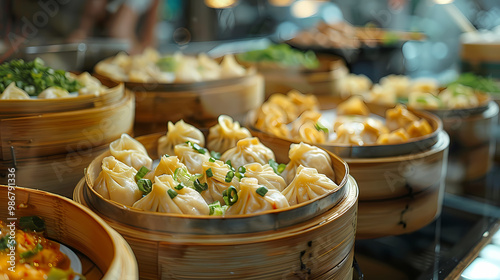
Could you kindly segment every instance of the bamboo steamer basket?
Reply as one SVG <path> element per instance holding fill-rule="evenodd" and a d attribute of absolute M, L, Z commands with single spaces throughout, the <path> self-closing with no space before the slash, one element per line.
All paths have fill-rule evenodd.
<path fill-rule="evenodd" d="M 449 141 L 448 135 L 442 131 L 442 124 L 439 118 L 431 114 L 421 111 L 408 109 L 419 117 L 427 120 L 433 129 L 431 134 L 406 143 L 394 145 L 373 145 L 359 146 L 336 144 L 317 145 L 341 157 L 349 164 L 350 173 L 357 181 L 360 188 L 357 238 L 371 238 L 408 233 L 420 229 L 434 220 L 441 212 L 442 200 L 444 191 Z M 425 215 L 409 215 L 404 223 L 400 223 L 401 211 L 395 211 L 387 201 L 393 201 L 399 206 L 406 207 L 405 202 L 411 201 L 413 214 L 423 211 Z M 255 111 L 248 115 L 247 123 L 252 135 L 264 139 L 280 139 L 277 137 L 260 131 L 254 127 L 256 113 Z M 321 111 L 334 108 L 343 100 L 333 97 L 318 97 Z M 388 107 L 375 104 L 367 104 L 371 112 L 382 117 Z M 430 200 L 423 194 L 428 192 L 432 193 L 436 199 Z M 382 215 L 373 215 L 375 207 Z"/>
<path fill-rule="evenodd" d="M 256 73 L 250 73 L 245 76 L 233 78 L 191 83 L 147 83 L 125 82 L 125 87 L 135 93 L 136 99 L 136 108 L 134 132 L 136 136 L 165 131 L 168 121 L 175 122 L 182 119 L 187 122 L 201 128 L 209 127 L 217 123 L 218 115 L 228 115 L 239 122 L 243 121 L 247 112 L 260 106 L 264 98 L 264 80 L 262 76 Z M 96 75 L 104 84 L 110 85 L 119 83 L 100 73 L 96 67 Z"/>
<path fill-rule="evenodd" d="M 70 111 L 40 113 L 40 114 L 0 119 L 0 183 L 7 184 L 7 168 L 15 167 L 20 175 L 17 182 L 22 185 L 30 186 L 71 197 L 75 185 L 81 177 L 83 170 L 97 154 L 101 153 L 110 142 L 120 137 L 121 133 L 131 133 L 133 128 L 134 110 L 134 96 L 121 85 L 111 92 L 118 100 L 107 104 L 106 102 L 92 103 L 94 107 Z M 32 104 L 29 100 L 27 104 Z M 26 106 L 31 109 L 31 105 Z"/>
<path fill-rule="evenodd" d="M 347 165 L 339 158 L 331 154 L 335 176 L 335 182 L 341 186 L 340 190 L 299 206 L 294 206 L 281 211 L 273 211 L 265 213 L 221 218 L 217 217 L 195 216 L 144 212 L 128 208 L 103 198 L 93 190 L 93 183 L 101 169 L 101 160 L 110 153 L 108 151 L 94 160 L 87 169 L 85 181 L 80 182 L 74 192 L 74 200 L 85 205 L 98 214 L 124 237 L 128 241 L 135 253 L 139 264 L 141 278 L 146 279 L 299 279 L 307 278 L 316 279 L 352 279 L 352 263 L 356 224 L 358 190 L 355 180 L 349 176 Z M 155 134 L 137 138 L 147 149 L 151 156 L 156 157 L 157 140 L 162 134 Z M 281 162 L 286 159 L 290 142 L 278 140 L 280 150 L 274 150 L 277 160 Z M 269 147 L 269 143 L 262 139 L 262 143 Z"/>
<path fill-rule="evenodd" d="M 239 60 L 240 64 L 250 66 L 256 67 L 259 73 L 264 76 L 265 84 L 265 93 L 266 99 L 271 95 L 277 92 L 287 92 L 294 89 L 304 92 L 312 92 L 317 95 L 335 95 L 338 91 L 338 81 L 349 72 L 341 58 L 337 56 L 325 54 L 317 54 L 320 65 L 317 69 L 308 69 L 301 67 L 289 67 L 281 66 L 275 63 L 270 63 L 262 62 L 256 63 L 246 62 Z"/>
<path fill-rule="evenodd" d="M 493 166 L 496 142 L 496 127 L 498 120 L 499 106 L 493 101 L 488 100 L 478 107 L 467 109 L 443 110 L 426 110 L 438 116 L 442 119 L 444 130 L 450 135 L 450 152 L 447 175 L 446 179 L 448 188 L 452 191 L 453 186 L 465 185 L 479 181 L 485 180 L 486 176 Z"/>
<path fill-rule="evenodd" d="M 43 191 L 17 187 L 9 193 L 9 186 L 0 185 L 0 204 L 7 207 L 10 196 L 15 195 L 16 206 L 15 216 L 8 216 L 8 211 L 0 211 L 0 218 L 7 222 L 9 218 L 36 215 L 41 217 L 46 222 L 46 232 L 49 238 L 69 247 L 80 257 L 82 265 L 82 272 L 88 280 L 104 279 L 108 280 L 129 279 L 138 279 L 138 269 L 135 257 L 130 247 L 123 238 L 100 218 L 90 210 L 66 198 Z"/>
<path fill-rule="evenodd" d="M 497 118 L 495 132 L 496 143 L 495 154 L 495 160 L 496 162 L 500 162 L 500 114 Z M 493 100 L 500 108 L 500 97 L 497 92 L 495 96 L 493 96 Z"/>

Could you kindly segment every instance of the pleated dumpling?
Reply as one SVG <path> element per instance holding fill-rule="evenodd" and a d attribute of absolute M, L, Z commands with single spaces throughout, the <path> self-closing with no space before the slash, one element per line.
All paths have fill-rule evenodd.
<path fill-rule="evenodd" d="M 387 133 L 381 134 L 377 140 L 377 144 L 398 144 L 403 143 L 408 141 L 410 137 L 404 128 L 400 128 L 390 133 Z"/>
<path fill-rule="evenodd" d="M 431 93 L 415 91 L 409 94 L 408 99 L 408 106 L 413 108 L 424 109 L 437 109 L 443 106 L 442 102 L 438 97 Z"/>
<path fill-rule="evenodd" d="M 258 138 L 254 137 L 243 139 L 238 141 L 236 147 L 232 148 L 228 150 L 221 156 L 221 160 L 226 161 L 230 160 L 232 165 L 237 168 L 246 164 L 256 162 L 262 164 L 268 163 L 270 159 L 275 160 L 275 156 L 272 150 L 265 146 L 260 142 Z"/>
<path fill-rule="evenodd" d="M 272 103 L 264 103 L 259 109 L 257 116 L 257 119 L 255 123 L 255 127 L 264 132 L 269 133 L 278 137 L 287 138 L 291 137 L 290 129 L 286 126 L 287 120 L 287 115 L 279 106 Z"/>
<path fill-rule="evenodd" d="M 176 156 L 162 156 L 158 165 L 155 169 L 154 172 L 154 177 L 162 175 L 174 175 L 176 169 L 179 168 L 186 168 L 186 167 L 183 163 L 178 160 L 180 159 Z"/>
<path fill-rule="evenodd" d="M 386 124 L 390 131 L 392 131 L 396 130 L 400 128 L 405 128 L 413 122 L 418 120 L 419 118 L 409 111 L 403 105 L 399 104 L 394 108 L 386 110 Z"/>
<path fill-rule="evenodd" d="M 158 141 L 158 155 L 174 155 L 174 146 L 180 144 L 185 143 L 188 141 L 194 144 L 204 147 L 205 143 L 205 139 L 203 134 L 200 130 L 193 126 L 184 122 L 182 119 L 174 124 L 172 122 L 168 122 L 168 129 L 166 135 L 162 136 Z"/>
<path fill-rule="evenodd" d="M 338 115 L 357 115 L 366 116 L 370 114 L 370 112 L 368 108 L 365 104 L 362 98 L 358 96 L 355 96 L 351 97 L 347 100 L 339 104 L 336 109 Z"/>
<path fill-rule="evenodd" d="M 289 207 L 289 204 L 285 196 L 279 191 L 275 189 L 270 189 L 258 184 L 258 180 L 255 178 L 243 178 L 240 183 L 240 189 L 237 193 L 238 200 L 234 204 L 229 206 L 225 214 L 226 215 L 235 215 L 250 214 Z"/>
<path fill-rule="evenodd" d="M 303 94 L 300 92 L 296 90 L 292 90 L 287 93 L 287 95 L 289 99 L 296 107 L 296 114 L 299 115 L 306 111 L 318 111 L 319 109 L 319 103 L 316 96 L 312 94 Z"/>
<path fill-rule="evenodd" d="M 78 90 L 79 95 L 95 95 L 97 96 L 104 92 L 105 92 L 106 89 L 101 83 L 98 79 L 92 76 L 87 72 L 85 72 L 77 76 L 75 76 L 75 79 L 79 81 L 79 82 L 84 86 Z"/>
<path fill-rule="evenodd" d="M 420 119 L 422 120 L 412 122 L 406 129 L 409 137 L 414 138 L 424 136 L 429 134 L 432 133 L 432 128 L 428 121 L 424 119 Z"/>
<path fill-rule="evenodd" d="M 275 189 L 281 191 L 286 187 L 286 183 L 284 179 L 279 175 L 275 173 L 272 167 L 268 164 L 263 165 L 259 163 L 252 163 L 244 165 L 245 170 L 244 177 L 249 178 L 255 178 L 258 180 L 258 184 L 266 187 L 269 189 Z"/>
<path fill-rule="evenodd" d="M 175 82 L 199 82 L 203 80 L 202 76 L 198 70 L 198 62 L 195 57 L 186 56 L 175 54 L 174 59 L 176 60 L 175 77 Z"/>
<path fill-rule="evenodd" d="M 222 61 L 220 67 L 221 65 L 220 77 L 223 78 L 227 78 L 240 77 L 245 75 L 246 73 L 246 69 L 237 63 L 236 59 L 233 55 L 229 54 L 230 55 L 225 55 Z"/>
<path fill-rule="evenodd" d="M 318 128 L 315 123 L 309 122 L 300 127 L 296 138 L 297 140 L 306 142 L 310 143 L 321 144 L 326 142 L 328 138 L 328 136 L 326 132 Z"/>
<path fill-rule="evenodd" d="M 151 170 L 153 161 L 149 156 L 145 147 L 138 141 L 134 139 L 127 134 L 122 134 L 120 139 L 113 141 L 110 145 L 110 154 L 120 161 L 138 170 L 143 166 Z"/>
<path fill-rule="evenodd" d="M 112 156 L 110 156 L 103 159 L 102 164 L 102 170 L 94 183 L 94 188 L 99 194 L 105 198 L 128 206 L 132 206 L 132 204 L 141 198 L 142 194 L 135 181 L 135 177 L 137 170 L 119 161 Z"/>
<path fill-rule="evenodd" d="M 195 190 L 188 187 L 179 186 L 179 183 L 173 179 L 172 175 L 162 175 L 155 178 L 151 192 L 133 204 L 134 208 L 142 209 L 147 211 L 169 213 L 195 215 L 209 215 L 209 209 L 208 205 L 199 193 Z"/>
<path fill-rule="evenodd" d="M 17 87 L 15 83 L 13 82 L 9 84 L 9 85 L 0 96 L 0 100 L 25 99 L 30 99 L 30 96 L 23 90 Z"/>
<path fill-rule="evenodd" d="M 65 97 L 69 97 L 69 92 L 66 90 L 62 88 L 58 87 L 49 87 L 40 93 L 38 96 L 39 99 L 52 99 Z"/>
<path fill-rule="evenodd" d="M 245 138 L 251 137 L 251 134 L 247 128 L 241 127 L 239 123 L 235 121 L 230 117 L 226 115 L 220 115 L 218 118 L 218 123 L 210 128 L 207 140 L 207 148 L 212 151 L 223 153 L 231 148 L 235 147 L 238 141 Z"/>
<path fill-rule="evenodd" d="M 440 93 L 439 96 L 446 108 L 455 109 L 460 108 L 464 108 L 477 107 L 479 104 L 479 100 L 475 93 L 474 89 L 470 87 L 459 84 L 451 85 Z"/>
<path fill-rule="evenodd" d="M 207 150 L 198 146 L 194 146 L 191 142 L 187 143 L 179 144 L 174 147 L 174 153 L 179 159 L 187 168 L 191 174 L 201 174 L 203 171 L 202 164 L 210 159 L 210 154 Z"/>
<path fill-rule="evenodd" d="M 356 95 L 362 95 L 366 93 L 372 86 L 372 82 L 369 78 L 364 75 L 349 74 L 344 77 L 340 79 L 338 87 L 339 87 L 339 91 L 342 97 L 346 97 Z"/>
<path fill-rule="evenodd" d="M 207 161 L 203 163 L 203 176 L 200 182 L 207 183 L 207 189 L 201 192 L 202 196 L 208 203 L 212 203 L 218 200 L 223 206 L 225 203 L 222 194 L 224 190 L 228 189 L 230 186 L 234 186 L 235 188 L 239 189 L 239 180 L 235 173 L 230 166 L 219 160 L 213 161 Z"/>
<path fill-rule="evenodd" d="M 204 53 L 200 53 L 197 60 L 198 62 L 198 66 L 199 72 L 203 79 L 204 80 L 214 80 L 219 78 L 220 76 L 221 68 L 219 64 Z"/>
<path fill-rule="evenodd" d="M 312 123 L 313 125 L 319 122 L 320 119 L 322 115 L 319 111 L 313 110 L 307 110 L 302 113 L 299 118 L 293 121 L 292 123 L 292 127 L 291 131 L 292 137 L 297 138 L 299 137 L 300 131 L 301 126 L 302 126 L 307 123 Z"/>
<path fill-rule="evenodd" d="M 291 144 L 290 146 L 289 155 L 290 161 L 281 175 L 289 185 L 295 176 L 297 168 L 301 165 L 306 167 L 315 168 L 319 173 L 323 174 L 332 179 L 336 178 L 332 166 L 332 162 L 330 157 L 327 152 L 317 147 L 306 144 L 301 142 L 300 144 Z"/>
<path fill-rule="evenodd" d="M 373 103 L 386 105 L 390 105 L 394 106 L 396 104 L 397 100 L 397 95 L 395 90 L 391 87 L 387 86 L 383 86 L 376 84 L 370 89 L 368 101 Z"/>
<path fill-rule="evenodd" d="M 323 174 L 319 174 L 315 168 L 310 168 L 300 165 L 296 170 L 296 174 L 292 182 L 281 192 L 287 199 L 290 205 L 291 206 L 311 200 L 330 192 L 337 190 L 339 186 L 329 178 Z"/>
<path fill-rule="evenodd" d="M 385 88 L 392 88 L 398 97 L 406 97 L 410 88 L 410 80 L 407 76 L 403 75 L 389 75 L 380 79 L 380 85 Z"/>

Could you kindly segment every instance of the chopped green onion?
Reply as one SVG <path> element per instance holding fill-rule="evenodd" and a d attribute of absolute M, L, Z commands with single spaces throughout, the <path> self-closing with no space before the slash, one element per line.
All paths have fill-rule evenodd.
<path fill-rule="evenodd" d="M 209 160 L 209 162 L 215 162 L 215 159 L 212 157 L 210 157 Z"/>
<path fill-rule="evenodd" d="M 196 179 L 194 182 L 194 189 L 200 193 L 208 189 L 208 184 L 206 183 L 201 184 L 199 180 L 200 179 Z"/>
<path fill-rule="evenodd" d="M 241 173 L 245 173 L 246 172 L 246 168 L 243 166 L 241 166 L 238 168 L 238 172 Z"/>
<path fill-rule="evenodd" d="M 415 100 L 418 102 L 423 104 L 427 104 L 428 103 L 426 99 L 423 97 L 419 97 Z"/>
<path fill-rule="evenodd" d="M 232 169 L 232 165 L 231 160 L 228 160 L 224 163 L 230 166 Z"/>
<path fill-rule="evenodd" d="M 184 188 L 185 186 L 182 182 L 180 183 L 176 186 L 174 187 L 176 190 L 180 190 Z"/>
<path fill-rule="evenodd" d="M 221 206 L 220 202 L 218 201 L 208 205 L 209 207 L 209 215 L 218 216 L 223 216 L 228 207 L 227 205 Z"/>
<path fill-rule="evenodd" d="M 265 195 L 268 191 L 268 189 L 266 187 L 262 186 L 263 187 L 259 187 L 256 191 L 256 193 L 263 197 L 265 196 Z"/>
<path fill-rule="evenodd" d="M 206 170 L 206 175 L 208 178 L 213 177 L 213 173 L 211 168 L 210 168 Z"/>
<path fill-rule="evenodd" d="M 136 174 L 135 176 L 135 180 L 137 181 L 143 178 L 150 170 L 144 166 L 142 166 Z"/>
<path fill-rule="evenodd" d="M 318 122 L 315 125 L 316 130 L 318 131 L 322 131 L 327 134 L 329 133 L 329 130 Z"/>
<path fill-rule="evenodd" d="M 235 175 L 239 180 L 240 182 L 243 177 L 244 179 L 244 175 L 242 173 L 236 172 Z"/>
<path fill-rule="evenodd" d="M 225 200 L 226 205 L 231 206 L 238 201 L 238 196 L 236 188 L 234 186 L 230 186 L 228 189 L 224 190 L 222 194 L 223 196 L 224 202 Z"/>
<path fill-rule="evenodd" d="M 231 170 L 229 171 L 228 171 L 225 178 L 225 182 L 229 183 L 230 182 L 231 182 L 235 174 L 235 172 Z"/>
<path fill-rule="evenodd" d="M 149 194 L 152 190 L 152 184 L 151 180 L 147 179 L 139 179 L 137 182 L 138 187 L 141 192 L 145 195 Z"/>
<path fill-rule="evenodd" d="M 210 154 L 212 158 L 216 159 L 220 159 L 221 155 L 221 153 L 213 151 L 211 151 Z"/>
<path fill-rule="evenodd" d="M 269 160 L 269 165 L 273 168 L 274 172 L 279 175 L 285 170 L 286 166 L 286 164 L 279 164 L 277 163 L 272 159 Z"/>
<path fill-rule="evenodd" d="M 167 158 L 171 156 L 167 154 L 162 155 L 166 157 L 167 157 Z"/>
<path fill-rule="evenodd" d="M 32 249 L 34 250 L 27 251 L 19 254 L 20 257 L 24 259 L 32 257 L 39 253 L 39 252 L 43 250 L 43 246 L 39 243 Z"/>
<path fill-rule="evenodd" d="M 175 198 L 178 194 L 175 190 L 169 189 L 168 188 L 167 192 L 171 199 Z"/>
<path fill-rule="evenodd" d="M 199 153 L 204 154 L 207 152 L 207 149 L 204 148 L 200 146 L 196 143 L 193 143 L 189 141 L 185 142 L 192 148 Z"/>
<path fill-rule="evenodd" d="M 0 251 L 2 251 L 8 248 L 9 247 L 8 240 L 8 239 L 10 235 L 6 235 L 1 238 L 0 239 Z M 15 244 L 12 244 L 12 246 L 15 246 Z"/>
<path fill-rule="evenodd" d="M 21 217 L 19 220 L 19 227 L 24 230 L 39 231 L 43 231 L 45 228 L 45 224 L 44 220 L 37 216 L 24 216 L 26 217 Z"/>

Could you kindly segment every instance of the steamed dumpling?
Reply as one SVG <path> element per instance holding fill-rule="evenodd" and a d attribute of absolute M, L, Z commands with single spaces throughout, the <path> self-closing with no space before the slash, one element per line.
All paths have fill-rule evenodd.
<path fill-rule="evenodd" d="M 397 101 L 397 96 L 396 91 L 392 88 L 387 86 L 375 85 L 374 85 L 370 91 L 369 95 L 369 99 L 368 101 L 373 103 L 387 105 L 395 105 Z"/>
<path fill-rule="evenodd" d="M 463 108 L 475 107 L 479 105 L 479 100 L 474 91 L 475 90 L 470 87 L 458 84 L 459 85 L 453 85 L 442 91 L 439 96 L 445 106 L 452 109 Z"/>
<path fill-rule="evenodd" d="M 439 86 L 437 80 L 433 79 L 429 79 L 423 78 L 421 79 L 417 79 L 413 81 L 410 87 L 410 92 L 414 92 L 415 91 L 419 92 L 423 92 L 435 94 L 439 91 Z"/>
<path fill-rule="evenodd" d="M 223 153 L 231 148 L 235 147 L 238 141 L 245 138 L 251 137 L 251 133 L 246 128 L 242 127 L 230 117 L 226 115 L 220 115 L 218 118 L 218 124 L 210 128 L 207 140 L 207 148 L 212 151 Z"/>
<path fill-rule="evenodd" d="M 221 160 L 225 162 L 228 160 L 230 160 L 233 167 L 237 168 L 246 164 L 256 162 L 262 164 L 268 163 L 270 159 L 275 160 L 275 156 L 272 150 L 265 146 L 260 142 L 258 138 L 254 137 L 240 140 L 237 142 L 237 146 L 228 150 L 221 156 Z"/>
<path fill-rule="evenodd" d="M 175 82 L 199 82 L 203 80 L 202 76 L 198 70 L 198 63 L 196 58 L 187 56 L 182 56 L 182 58 L 177 60 L 177 64 L 175 70 Z"/>
<path fill-rule="evenodd" d="M 336 133 L 336 137 L 333 143 L 356 145 L 360 146 L 365 144 L 361 136 L 362 131 L 364 130 L 364 125 L 361 123 L 355 122 L 346 123 L 342 124 L 337 128 Z"/>
<path fill-rule="evenodd" d="M 304 141 L 304 142 L 321 144 L 326 142 L 328 137 L 328 136 L 323 130 L 319 130 L 316 128 L 316 124 L 311 122 L 308 122 L 303 125 L 299 128 L 298 135 L 295 137 L 300 141 Z"/>
<path fill-rule="evenodd" d="M 201 52 L 198 56 L 198 66 L 199 72 L 203 79 L 204 80 L 214 80 L 219 78 L 220 76 L 221 68 L 217 62 L 209 57 L 205 54 Z"/>
<path fill-rule="evenodd" d="M 225 55 L 223 59 L 222 58 L 221 66 L 220 77 L 224 79 L 225 78 L 229 78 L 245 76 L 246 72 L 245 68 L 238 64 L 233 55 L 229 54 L 230 55 Z"/>
<path fill-rule="evenodd" d="M 154 172 L 154 177 L 162 175 L 174 175 L 176 169 L 179 168 L 186 168 L 186 166 L 181 162 L 180 162 L 178 157 L 176 156 L 162 156 L 158 165 L 155 169 Z"/>
<path fill-rule="evenodd" d="M 138 141 L 134 139 L 127 134 L 122 134 L 120 139 L 113 141 L 110 145 L 110 154 L 120 161 L 138 170 L 143 166 L 151 170 L 153 161 L 148 155 L 146 148 Z"/>
<path fill-rule="evenodd" d="M 330 157 L 328 153 L 320 148 L 303 143 L 299 144 L 291 144 L 290 146 L 289 155 L 290 161 L 281 175 L 285 180 L 288 184 L 291 183 L 296 173 L 296 169 L 301 165 L 308 167 L 317 169 L 319 173 L 323 174 L 332 179 L 336 178 L 332 166 L 332 162 Z"/>
<path fill-rule="evenodd" d="M 194 144 L 198 144 L 199 146 L 204 147 L 205 143 L 205 139 L 203 134 L 200 130 L 193 126 L 184 122 L 182 119 L 174 124 L 172 122 L 168 122 L 168 130 L 165 136 L 160 137 L 158 141 L 158 155 L 162 155 L 166 154 L 170 155 L 174 155 L 174 146 L 180 144 L 185 143 L 188 141 Z"/>
<path fill-rule="evenodd" d="M 413 108 L 426 109 L 437 109 L 441 107 L 442 107 L 442 101 L 436 96 L 431 93 L 414 91 L 409 94 L 408 99 L 408 106 Z"/>
<path fill-rule="evenodd" d="M 401 128 L 389 133 L 381 134 L 377 140 L 377 144 L 385 144 L 383 145 L 392 144 L 398 144 L 403 143 L 408 141 L 410 137 L 409 136 L 405 129 Z"/>
<path fill-rule="evenodd" d="M 66 90 L 62 88 L 56 87 L 49 87 L 40 93 L 38 96 L 39 99 L 51 99 L 58 98 L 67 97 L 69 96 L 69 92 Z"/>
<path fill-rule="evenodd" d="M 336 109 L 338 115 L 357 115 L 366 116 L 370 114 L 370 112 L 368 108 L 363 101 L 362 97 L 356 96 L 352 96 L 354 97 L 351 97 L 347 100 L 339 104 Z"/>
<path fill-rule="evenodd" d="M 135 177 L 137 170 L 119 161 L 112 156 L 110 156 L 103 159 L 102 164 L 102 170 L 94 183 L 94 189 L 103 197 L 127 206 L 132 206 L 132 204 L 141 198 L 142 194 L 135 181 Z"/>
<path fill-rule="evenodd" d="M 372 87 L 372 82 L 369 78 L 364 75 L 350 74 L 339 80 L 339 92 L 342 97 L 346 97 L 356 95 L 362 95 L 366 93 Z"/>
<path fill-rule="evenodd" d="M 428 121 L 424 119 L 420 119 L 422 120 L 412 122 L 406 129 L 409 137 L 414 138 L 424 136 L 429 134 L 432 133 L 432 128 Z"/>
<path fill-rule="evenodd" d="M 258 112 L 257 119 L 255 125 L 255 127 L 264 132 L 269 133 L 278 137 L 287 138 L 291 137 L 291 133 L 286 124 L 288 118 L 285 112 L 281 108 L 274 104 L 266 102 L 261 107 Z"/>
<path fill-rule="evenodd" d="M 386 110 L 386 124 L 390 131 L 392 131 L 396 130 L 400 128 L 405 128 L 409 125 L 414 121 L 417 121 L 419 118 L 409 111 L 403 105 L 399 104 L 394 108 Z"/>
<path fill-rule="evenodd" d="M 403 75 L 389 75 L 384 77 L 380 79 L 380 85 L 385 88 L 392 88 L 395 93 L 397 97 L 406 97 L 410 88 L 410 80 L 407 76 Z"/>
<path fill-rule="evenodd" d="M 105 91 L 105 87 L 103 87 L 100 81 L 96 78 L 92 76 L 87 72 L 82 73 L 82 74 L 75 76 L 75 79 L 80 82 L 83 86 L 83 87 L 79 89 L 78 93 L 80 94 L 78 95 L 99 95 L 103 92 Z"/>
<path fill-rule="evenodd" d="M 286 187 L 286 183 L 284 179 L 279 175 L 275 173 L 272 167 L 268 164 L 263 165 L 258 163 L 252 163 L 244 165 L 245 169 L 244 177 L 249 178 L 255 178 L 258 180 L 258 184 L 266 187 L 269 189 L 275 189 L 281 191 Z"/>
<path fill-rule="evenodd" d="M 299 118 L 292 122 L 292 126 L 291 133 L 294 138 L 298 138 L 300 130 L 300 127 L 307 123 L 312 123 L 314 127 L 314 124 L 318 123 L 321 117 L 322 116 L 320 112 L 315 110 L 309 110 L 302 113 Z"/>
<path fill-rule="evenodd" d="M 319 109 L 319 103 L 316 96 L 311 94 L 303 94 L 300 92 L 296 90 L 292 90 L 287 93 L 287 95 L 289 99 L 296 107 L 296 112 L 297 116 L 302 114 L 303 112 L 308 111 L 318 111 Z"/>
<path fill-rule="evenodd" d="M 273 189 L 268 189 L 267 193 L 263 196 L 257 193 L 257 189 L 264 186 L 258 184 L 258 180 L 255 178 L 243 178 L 240 183 L 240 189 L 238 192 L 238 200 L 233 205 L 229 206 L 225 214 L 226 215 L 233 215 L 250 214 L 289 207 L 289 203 L 283 194 L 277 190 Z"/>
<path fill-rule="evenodd" d="M 193 148 L 190 144 L 185 143 L 174 146 L 174 153 L 187 168 L 191 174 L 201 174 L 203 171 L 202 166 L 203 162 L 210 160 L 210 153 L 205 149 L 201 149 L 205 153 L 201 153 Z"/>
<path fill-rule="evenodd" d="M 208 203 L 212 203 L 218 200 L 223 206 L 225 203 L 223 199 L 222 192 L 232 186 L 239 189 L 239 181 L 238 177 L 234 176 L 232 178 L 228 177 L 229 182 L 226 182 L 226 178 L 229 172 L 233 172 L 230 167 L 230 166 L 219 160 L 215 160 L 214 162 L 207 161 L 203 163 L 202 167 L 203 169 L 203 176 L 200 182 L 207 183 L 208 189 L 201 192 L 202 196 Z"/>
<path fill-rule="evenodd" d="M 291 206 L 311 200 L 330 192 L 337 190 L 340 187 L 323 174 L 319 174 L 315 168 L 309 168 L 301 165 L 296 169 L 296 174 L 293 180 L 282 192 L 282 193 L 287 199 Z"/>
<path fill-rule="evenodd" d="M 168 175 L 163 175 L 161 176 L 155 177 L 151 192 L 133 204 L 133 207 L 149 211 L 156 212 L 182 214 L 195 215 L 209 215 L 209 207 L 200 194 L 196 191 L 188 187 L 184 187 L 179 190 L 174 188 L 180 184 L 174 180 L 172 176 Z M 176 195 L 172 198 L 169 192 Z"/>
<path fill-rule="evenodd" d="M 269 110 L 263 113 L 270 113 L 269 111 L 279 111 L 285 118 L 281 121 L 287 123 L 291 122 L 296 119 L 299 115 L 297 106 L 291 101 L 289 97 L 281 93 L 277 93 L 270 96 L 268 100 L 264 105 L 269 104 Z"/>
<path fill-rule="evenodd" d="M 13 82 L 9 84 L 9 85 L 0 96 L 0 100 L 17 99 L 21 100 L 24 99 L 30 99 L 29 95 L 23 90 L 17 87 L 14 82 Z"/>

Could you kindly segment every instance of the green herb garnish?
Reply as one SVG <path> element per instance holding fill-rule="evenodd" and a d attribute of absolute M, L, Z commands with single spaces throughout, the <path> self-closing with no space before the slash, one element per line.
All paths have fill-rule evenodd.
<path fill-rule="evenodd" d="M 207 153 L 208 150 L 202 147 L 195 143 L 193 143 L 189 141 L 185 142 L 192 148 L 199 153 L 203 154 Z"/>
<path fill-rule="evenodd" d="M 231 182 L 235 174 L 235 172 L 231 170 L 229 171 L 228 171 L 225 178 L 225 182 L 229 183 L 230 182 Z"/>
<path fill-rule="evenodd" d="M 144 166 L 142 166 L 136 174 L 135 177 L 135 181 L 137 181 L 143 178 L 150 170 Z"/>
<path fill-rule="evenodd" d="M 271 159 L 270 159 L 268 163 L 272 168 L 276 174 L 280 175 L 285 169 L 286 168 L 286 164 L 278 164 L 275 160 Z"/>
<path fill-rule="evenodd" d="M 171 199 L 175 198 L 178 194 L 175 190 L 169 189 L 168 188 L 167 192 L 169 196 Z"/>
<path fill-rule="evenodd" d="M 39 253 L 39 252 L 43 250 L 43 247 L 39 242 L 32 250 L 24 252 L 19 254 L 20 257 L 24 259 L 32 257 Z"/>
<path fill-rule="evenodd" d="M 174 56 L 163 56 L 165 57 L 161 57 L 156 63 L 156 64 L 161 71 L 164 72 L 174 72 L 177 67 L 177 61 L 176 61 Z"/>
<path fill-rule="evenodd" d="M 226 205 L 231 206 L 238 201 L 238 196 L 236 188 L 234 186 L 230 186 L 228 189 L 224 190 L 222 194 L 223 196 L 224 202 L 225 200 Z"/>
<path fill-rule="evenodd" d="M 45 224 L 44 220 L 37 216 L 27 216 L 19 218 L 19 227 L 23 230 L 39 231 L 43 231 L 45 228 Z"/>
<path fill-rule="evenodd" d="M 329 130 L 318 122 L 315 125 L 315 129 L 318 131 L 322 131 L 327 134 L 329 133 Z"/>
<path fill-rule="evenodd" d="M 205 173 L 206 173 L 206 175 L 208 178 L 213 177 L 213 173 L 211 168 L 210 168 L 208 169 L 207 169 Z"/>
<path fill-rule="evenodd" d="M 272 62 L 284 66 L 295 66 L 304 67 L 309 69 L 313 69 L 318 68 L 320 64 L 314 52 L 310 50 L 305 52 L 298 50 L 293 48 L 287 44 L 276 44 L 272 45 L 265 49 L 248 51 L 248 52 L 237 55 L 237 58 L 243 61 L 254 62 Z"/>
<path fill-rule="evenodd" d="M 213 151 L 210 152 L 211 157 L 218 160 L 219 158 L 220 160 L 221 154 L 221 153 Z"/>
<path fill-rule="evenodd" d="M 194 189 L 200 193 L 208 189 L 208 185 L 207 183 L 203 183 L 203 185 L 197 178 L 194 182 L 193 187 L 194 185 Z"/>
<path fill-rule="evenodd" d="M 183 183 L 179 183 L 178 185 L 174 187 L 176 190 L 180 190 L 184 188 L 185 187 Z"/>
<path fill-rule="evenodd" d="M 147 179 L 139 179 L 137 182 L 138 187 L 141 192 L 145 195 L 149 194 L 152 190 L 152 184 L 151 180 Z"/>
<path fill-rule="evenodd" d="M 221 206 L 220 202 L 218 201 L 208 205 L 209 207 L 209 215 L 216 216 L 220 216 L 224 215 L 228 207 L 227 205 Z"/>
<path fill-rule="evenodd" d="M 256 191 L 256 193 L 263 197 L 265 196 L 268 191 L 268 189 L 266 187 L 263 186 L 259 187 Z"/>

